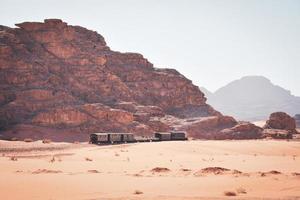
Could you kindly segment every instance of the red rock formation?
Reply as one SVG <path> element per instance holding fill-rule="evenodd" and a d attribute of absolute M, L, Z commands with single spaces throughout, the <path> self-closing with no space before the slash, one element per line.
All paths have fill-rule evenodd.
<path fill-rule="evenodd" d="M 299 128 L 300 128 L 300 114 L 296 114 L 294 117 L 296 123 L 296 127 Z"/>
<path fill-rule="evenodd" d="M 276 129 L 287 130 L 291 132 L 292 133 L 296 133 L 296 126 L 295 119 L 290 116 L 287 114 L 283 112 L 276 112 L 271 114 L 264 127 L 266 129 Z"/>
<path fill-rule="evenodd" d="M 58 19 L 49 19 L 42 22 L 26 22 L 15 25 L 19 28 L 12 28 L 0 26 L 0 134 L 5 137 L 31 137 L 35 139 L 41 139 L 47 137 L 53 140 L 87 140 L 87 133 L 106 131 L 129 131 L 141 135 L 151 134 L 155 131 L 167 131 L 173 129 L 186 129 L 191 136 L 199 138 L 210 138 L 225 128 L 230 128 L 238 123 L 232 118 L 223 116 L 207 104 L 203 93 L 189 80 L 174 69 L 157 69 L 140 54 L 132 53 L 123 53 L 112 51 L 106 44 L 103 37 L 97 33 L 78 26 L 70 26 Z M 174 119 L 168 122 L 167 118 Z"/>
<path fill-rule="evenodd" d="M 260 139 L 264 137 L 263 133 L 263 129 L 251 123 L 247 122 L 240 122 L 240 123 L 233 127 L 222 130 L 219 134 L 216 135 L 216 139 Z"/>

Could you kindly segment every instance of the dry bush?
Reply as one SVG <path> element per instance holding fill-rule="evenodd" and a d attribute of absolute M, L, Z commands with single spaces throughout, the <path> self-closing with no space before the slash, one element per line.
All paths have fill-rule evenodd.
<path fill-rule="evenodd" d="M 272 170 L 267 173 L 275 175 L 282 174 L 281 172 L 274 170 Z"/>
<path fill-rule="evenodd" d="M 85 160 L 88 161 L 93 161 L 93 159 L 86 157 Z"/>
<path fill-rule="evenodd" d="M 17 157 L 13 156 L 9 158 L 11 159 L 9 160 L 13 161 L 17 161 L 18 160 Z"/>
<path fill-rule="evenodd" d="M 216 175 L 223 174 L 226 172 L 230 171 L 230 169 L 219 167 L 209 167 L 201 169 L 201 172 L 207 174 L 212 173 Z"/>
<path fill-rule="evenodd" d="M 225 191 L 224 194 L 226 196 L 236 196 L 237 194 L 235 192 L 231 191 Z"/>
<path fill-rule="evenodd" d="M 152 169 L 151 172 L 155 172 L 159 173 L 163 172 L 167 172 L 172 171 L 170 169 L 163 167 L 156 167 Z"/>
<path fill-rule="evenodd" d="M 137 173 L 136 173 L 131 176 L 138 177 L 142 177 L 142 175 Z"/>
<path fill-rule="evenodd" d="M 88 170 L 89 173 L 101 173 L 97 170 Z"/>
<path fill-rule="evenodd" d="M 245 189 L 241 187 L 236 189 L 237 193 L 242 194 L 246 194 L 247 193 Z"/>
<path fill-rule="evenodd" d="M 80 142 L 78 141 L 74 141 L 74 144 L 80 144 Z"/>
<path fill-rule="evenodd" d="M 25 138 L 24 141 L 25 142 L 33 142 L 33 139 L 29 138 Z"/>
<path fill-rule="evenodd" d="M 55 162 L 55 158 L 54 155 L 50 161 L 51 163 Z"/>
<path fill-rule="evenodd" d="M 42 143 L 47 144 L 51 143 L 52 141 L 49 139 L 44 139 L 43 138 Z"/>
<path fill-rule="evenodd" d="M 32 174 L 41 174 L 45 173 L 46 174 L 50 173 L 54 174 L 58 173 L 62 173 L 62 171 L 58 170 L 53 170 L 43 169 L 39 169 L 37 170 L 32 172 Z"/>
<path fill-rule="evenodd" d="M 143 192 L 139 190 L 135 190 L 134 193 L 135 195 L 139 195 L 144 193 Z"/>
<path fill-rule="evenodd" d="M 191 171 L 191 169 L 183 168 L 180 170 L 186 172 Z"/>
<path fill-rule="evenodd" d="M 120 156 L 120 154 L 116 153 L 115 154 L 116 157 Z"/>
<path fill-rule="evenodd" d="M 18 138 L 17 137 L 13 137 L 9 140 L 14 141 L 18 141 Z"/>

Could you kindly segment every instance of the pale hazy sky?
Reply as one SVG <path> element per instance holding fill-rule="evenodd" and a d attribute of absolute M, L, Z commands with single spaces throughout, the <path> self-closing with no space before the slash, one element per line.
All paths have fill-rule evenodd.
<path fill-rule="evenodd" d="M 213 91 L 231 81 L 246 75 L 264 75 L 274 83 L 290 90 L 294 94 L 300 96 L 300 0 L 294 0 L 84 0 L 80 1 L 72 0 L 0 0 L 0 24 L 13 27 L 15 23 L 26 21 L 41 21 L 46 18 L 60 18 L 72 25 L 79 25 L 96 31 L 105 37 L 107 44 L 114 50 L 125 52 L 139 52 L 157 67 L 175 68 L 199 86 L 203 86 Z"/>

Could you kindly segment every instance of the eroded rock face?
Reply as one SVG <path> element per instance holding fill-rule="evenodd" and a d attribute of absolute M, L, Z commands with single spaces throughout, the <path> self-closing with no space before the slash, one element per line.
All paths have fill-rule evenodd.
<path fill-rule="evenodd" d="M 169 125 L 171 127 L 176 130 L 182 130 L 187 131 L 188 135 L 188 137 L 206 139 L 217 139 L 222 130 L 228 128 L 235 126 L 238 122 L 233 118 L 229 116 L 221 116 L 223 115 L 204 117 L 187 118 L 183 119 L 169 115 L 161 119 L 162 122 Z"/>
<path fill-rule="evenodd" d="M 221 133 L 216 135 L 216 139 L 260 139 L 264 137 L 263 130 L 263 129 L 251 123 L 247 122 L 241 122 L 239 123 L 233 127 L 222 130 Z"/>
<path fill-rule="evenodd" d="M 264 127 L 264 129 L 276 129 L 287 130 L 293 133 L 296 132 L 296 126 L 295 119 L 290 116 L 287 114 L 283 112 L 276 112 L 271 114 Z"/>
<path fill-rule="evenodd" d="M 90 132 L 115 131 L 131 132 L 141 135 L 148 135 L 156 131 L 168 131 L 174 129 L 186 129 L 190 135 L 197 138 L 211 138 L 225 128 L 230 128 L 238 123 L 232 118 L 224 116 L 207 104 L 203 93 L 189 80 L 174 69 L 157 69 L 146 59 L 142 55 L 134 53 L 121 53 L 110 50 L 102 36 L 95 32 L 78 26 L 71 26 L 58 19 L 48 19 L 43 22 L 26 22 L 15 25 L 19 28 L 12 28 L 0 26 L 0 134 L 5 137 L 17 137 L 21 139 L 25 137 L 31 137 L 35 139 L 49 138 L 55 141 L 86 140 Z M 174 119 L 169 121 L 165 118 Z"/>
<path fill-rule="evenodd" d="M 296 123 L 296 127 L 299 128 L 300 128 L 300 114 L 296 114 L 294 117 Z"/>

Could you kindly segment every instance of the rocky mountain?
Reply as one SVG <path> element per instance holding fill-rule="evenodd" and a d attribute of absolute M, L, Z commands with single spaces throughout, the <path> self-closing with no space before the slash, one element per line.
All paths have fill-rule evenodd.
<path fill-rule="evenodd" d="M 296 127 L 299 128 L 300 128 L 300 114 L 296 114 L 294 117 L 296 123 Z"/>
<path fill-rule="evenodd" d="M 0 27 L 0 133 L 2 138 L 10 138 L 15 137 L 19 139 L 29 138 L 36 139 L 48 138 L 57 141 L 87 141 L 89 133 L 94 132 L 112 131 L 119 132 L 132 132 L 139 135 L 152 135 L 153 131 L 186 130 L 190 136 L 197 138 L 220 139 L 224 138 L 220 133 L 223 129 L 238 126 L 238 122 L 232 117 L 224 116 L 207 104 L 203 93 L 190 81 L 174 69 L 162 69 L 154 68 L 152 64 L 140 54 L 132 53 L 122 53 L 110 50 L 103 37 L 95 32 L 79 26 L 72 26 L 58 19 L 48 19 L 43 22 L 27 22 L 16 24 L 17 28 Z"/>
<path fill-rule="evenodd" d="M 274 85 L 271 81 L 264 77 L 260 76 L 248 76 L 242 78 L 238 80 L 233 81 L 225 86 L 219 89 L 214 93 L 209 93 L 208 103 L 218 110 L 227 115 L 230 115 L 234 117 L 239 120 L 247 120 L 251 121 L 266 120 L 272 112 L 282 111 L 287 113 L 293 116 L 300 112 L 300 97 L 294 96 L 287 90 L 279 86 Z"/>

